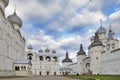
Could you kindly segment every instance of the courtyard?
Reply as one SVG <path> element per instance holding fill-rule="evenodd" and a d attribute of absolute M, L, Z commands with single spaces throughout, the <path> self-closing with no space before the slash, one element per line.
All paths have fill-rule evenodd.
<path fill-rule="evenodd" d="M 74 79 L 62 76 L 31 76 L 29 77 L 17 78 L 8 78 L 0 79 L 1 80 L 78 80 L 78 79 Z M 81 79 L 79 79 L 79 80 L 80 80 Z"/>

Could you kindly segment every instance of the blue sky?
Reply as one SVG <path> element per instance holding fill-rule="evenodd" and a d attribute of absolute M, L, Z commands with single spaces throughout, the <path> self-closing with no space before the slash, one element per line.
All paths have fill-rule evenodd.
<path fill-rule="evenodd" d="M 78 0 L 31 0 L 10 0 L 9 6 L 6 9 L 6 16 L 13 14 L 14 10 L 14 5 L 16 5 L 17 9 L 17 14 L 23 21 L 23 26 L 21 29 L 22 34 L 26 39 L 26 46 L 30 45 L 29 44 L 33 45 L 34 51 L 38 53 L 39 49 L 46 49 L 47 47 L 51 49 L 51 50 L 55 49 L 60 57 L 60 60 L 63 59 L 66 52 L 67 50 L 69 53 L 71 58 L 75 61 L 76 54 L 79 50 L 79 46 L 82 42 L 86 52 L 89 50 L 87 49 L 90 43 L 90 38 L 99 27 L 99 20 L 102 19 L 103 21 L 103 27 L 105 27 L 107 31 L 110 23 L 112 26 L 113 31 L 115 31 L 116 32 L 115 37 L 116 38 L 120 39 L 120 0 L 82 0 L 84 1 Z"/>

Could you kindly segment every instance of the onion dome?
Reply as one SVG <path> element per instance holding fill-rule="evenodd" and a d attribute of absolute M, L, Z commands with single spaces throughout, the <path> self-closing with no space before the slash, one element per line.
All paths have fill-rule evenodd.
<path fill-rule="evenodd" d="M 3 0 L 4 4 L 5 2 L 5 7 L 7 7 L 9 3 L 9 0 Z"/>
<path fill-rule="evenodd" d="M 89 47 L 89 48 L 97 46 L 103 46 L 102 42 L 100 41 L 99 40 L 98 33 L 95 33 L 94 42 L 92 42 L 90 46 Z"/>
<path fill-rule="evenodd" d="M 29 44 L 28 49 L 32 50 L 33 48 L 31 44 L 30 46 Z"/>
<path fill-rule="evenodd" d="M 97 34 L 106 34 L 106 30 L 103 26 L 102 28 L 102 20 L 100 20 L 100 28 L 97 30 Z"/>
<path fill-rule="evenodd" d="M 113 40 L 114 38 L 114 33 L 111 28 L 111 25 L 109 29 L 108 40 Z"/>
<path fill-rule="evenodd" d="M 80 49 L 78 53 L 76 54 L 79 55 L 86 55 L 86 53 L 83 49 L 82 43 L 80 46 Z"/>
<path fill-rule="evenodd" d="M 49 52 L 51 51 L 47 48 L 46 50 L 45 48 L 45 52 Z"/>
<path fill-rule="evenodd" d="M 52 53 L 56 53 L 56 50 L 53 50 Z"/>
<path fill-rule="evenodd" d="M 39 52 L 42 53 L 43 51 L 44 50 L 40 49 Z"/>
<path fill-rule="evenodd" d="M 21 28 L 22 24 L 22 20 L 17 16 L 16 12 L 13 12 L 15 13 L 9 16 L 8 17 L 7 19 L 13 24 L 18 24 Z"/>
<path fill-rule="evenodd" d="M 68 52 L 66 52 L 66 56 L 64 60 L 63 59 L 62 63 L 68 62 L 72 62 L 72 61 L 69 57 Z"/>
<path fill-rule="evenodd" d="M 98 34 L 106 34 L 106 29 L 101 26 L 97 31 Z"/>

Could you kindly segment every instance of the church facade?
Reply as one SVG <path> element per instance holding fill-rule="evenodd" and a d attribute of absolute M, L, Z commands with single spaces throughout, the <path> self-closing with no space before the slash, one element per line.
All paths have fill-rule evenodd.
<path fill-rule="evenodd" d="M 31 70 L 33 75 L 60 75 L 60 71 L 59 58 L 57 54 L 56 55 L 56 50 L 52 50 L 48 49 L 48 48 L 43 51 L 41 48 L 38 52 L 38 53 L 33 52 L 33 50 L 31 49 L 33 49 L 31 45 L 28 47 L 28 51 L 26 52 L 27 60 L 29 60 L 30 61 L 32 65 Z"/>
<path fill-rule="evenodd" d="M 80 49 L 77 54 L 76 56 L 77 58 L 77 62 L 75 63 L 71 63 L 73 62 L 69 59 L 67 58 L 70 58 L 66 56 L 66 57 L 62 62 L 64 67 L 62 69 L 63 75 L 66 71 L 67 75 L 68 73 L 71 74 L 79 74 L 77 75 L 86 74 L 104 74 L 109 75 L 107 74 L 112 75 L 120 75 L 120 55 L 119 40 L 115 39 L 114 36 L 115 32 L 111 29 L 111 26 L 109 26 L 108 36 L 106 38 L 106 30 L 103 26 L 102 28 L 102 21 L 100 27 L 95 33 L 95 36 L 92 36 L 90 40 L 91 40 L 91 42 L 88 48 L 88 55 L 86 55 L 85 50 L 84 52 L 82 44 L 80 45 Z M 67 67 L 66 65 L 67 63 Z"/>

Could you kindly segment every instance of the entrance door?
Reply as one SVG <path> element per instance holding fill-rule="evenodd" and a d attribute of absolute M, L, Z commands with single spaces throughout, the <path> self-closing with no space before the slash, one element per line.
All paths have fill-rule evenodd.
<path fill-rule="evenodd" d="M 56 72 L 54 72 L 54 75 L 56 75 Z"/>
<path fill-rule="evenodd" d="M 47 75 L 49 75 L 49 72 L 47 72 Z"/>
<path fill-rule="evenodd" d="M 39 75 L 42 75 L 42 72 L 39 72 Z"/>

